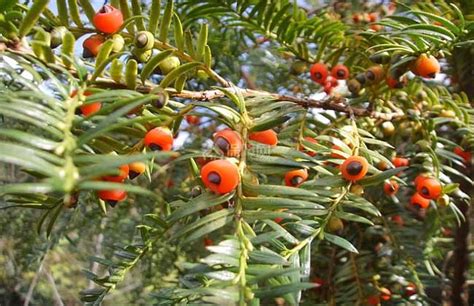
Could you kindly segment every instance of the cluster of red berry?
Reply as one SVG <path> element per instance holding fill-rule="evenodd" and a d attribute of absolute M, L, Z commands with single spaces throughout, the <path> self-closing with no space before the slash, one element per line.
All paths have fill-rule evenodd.
<path fill-rule="evenodd" d="M 224 194 L 233 191 L 238 185 L 240 181 L 240 177 L 239 170 L 235 164 L 226 159 L 220 159 L 205 163 L 201 170 L 201 177 L 204 185 L 212 191 L 218 194 Z M 214 144 L 222 153 L 225 157 L 238 157 L 241 153 L 243 149 L 243 142 L 239 133 L 228 128 L 215 133 L 213 137 Z M 266 130 L 250 133 L 249 139 L 266 145 L 273 146 L 277 144 L 278 142 L 277 134 L 272 130 Z"/>
<path fill-rule="evenodd" d="M 324 91 L 328 94 L 332 93 L 333 88 L 338 85 L 338 80 L 343 80 L 348 79 L 350 74 L 348 69 L 345 65 L 341 64 L 335 65 L 329 72 L 328 66 L 323 63 L 316 63 L 311 66 L 310 71 L 310 76 L 313 81 L 323 86 Z"/>
<path fill-rule="evenodd" d="M 421 174 L 416 178 L 414 182 L 415 186 L 417 192 L 411 197 L 410 202 L 412 205 L 417 206 L 421 208 L 428 208 L 431 200 L 437 200 L 442 194 L 442 188 L 441 184 L 438 179 L 425 175 Z"/>
<path fill-rule="evenodd" d="M 360 93 L 363 87 L 368 86 L 377 85 L 384 80 L 389 88 L 398 89 L 404 87 L 407 83 L 406 71 L 410 70 L 415 75 L 425 78 L 434 78 L 440 71 L 440 62 L 432 55 L 423 54 L 419 55 L 417 59 L 408 64 L 404 67 L 392 68 L 399 60 L 398 56 L 391 57 L 387 54 L 376 54 L 370 57 L 373 62 L 377 64 L 360 73 L 356 74 L 354 78 L 348 81 L 347 85 L 350 92 L 357 96 Z M 350 76 L 349 68 L 342 64 L 337 64 L 330 71 L 326 64 L 322 63 L 314 63 L 310 69 L 310 76 L 313 81 L 321 85 L 327 94 L 331 94 L 333 90 L 338 84 L 338 80 L 347 80 Z M 382 64 L 391 64 L 386 66 Z"/>
<path fill-rule="evenodd" d="M 161 127 L 158 127 L 148 131 L 144 138 L 144 145 L 151 150 L 170 151 L 173 144 L 173 135 L 169 129 Z M 146 164 L 142 162 L 135 162 L 130 164 L 119 167 L 119 175 L 102 177 L 100 180 L 112 182 L 123 183 L 127 177 L 130 179 L 134 179 L 146 170 Z M 102 190 L 98 192 L 99 198 L 105 201 L 113 207 L 117 202 L 125 200 L 127 196 L 126 191 L 119 189 L 112 190 Z"/>
<path fill-rule="evenodd" d="M 103 176 L 100 180 L 104 181 L 119 183 L 123 183 L 128 177 L 131 181 L 141 174 L 146 171 L 146 164 L 142 162 L 135 162 L 120 166 L 118 170 L 120 174 L 116 175 Z M 119 189 L 115 189 L 111 190 L 102 190 L 98 191 L 98 195 L 100 199 L 101 199 L 113 207 L 115 206 L 117 202 L 125 200 L 127 197 L 127 192 L 123 190 Z"/>
<path fill-rule="evenodd" d="M 348 81 L 348 88 L 351 93 L 356 96 L 359 95 L 363 88 L 369 86 L 378 86 L 384 79 L 387 87 L 394 89 L 399 89 L 404 87 L 408 81 L 406 73 L 410 70 L 415 75 L 425 78 L 434 78 L 440 71 L 440 64 L 434 56 L 425 54 L 419 55 L 417 59 L 406 63 L 406 65 L 396 65 L 400 58 L 400 57 L 396 55 L 392 57 L 384 53 L 380 54 L 375 54 L 369 58 L 378 65 L 375 65 L 370 67 L 366 70 L 355 75 L 355 77 Z"/>
<path fill-rule="evenodd" d="M 93 19 L 94 27 L 100 32 L 106 35 L 110 35 L 118 32 L 122 26 L 124 22 L 123 15 L 121 11 L 108 4 L 106 4 L 97 12 Z M 86 39 L 83 43 L 83 57 L 95 57 L 98 53 L 101 46 L 106 39 L 104 35 L 100 34 L 94 34 Z"/>

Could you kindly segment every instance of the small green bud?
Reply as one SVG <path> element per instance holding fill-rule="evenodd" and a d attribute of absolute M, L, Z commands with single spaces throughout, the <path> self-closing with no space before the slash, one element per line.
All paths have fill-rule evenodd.
<path fill-rule="evenodd" d="M 142 63 L 146 62 L 150 59 L 152 54 L 152 50 L 147 50 L 145 51 L 137 49 L 133 49 L 132 52 L 135 57 L 138 61 Z"/>
<path fill-rule="evenodd" d="M 152 33 L 147 31 L 141 31 L 136 34 L 134 41 L 134 44 L 137 49 L 142 50 L 150 50 L 153 48 L 154 44 L 154 37 Z"/>
<path fill-rule="evenodd" d="M 115 34 L 112 36 L 113 44 L 112 51 L 116 53 L 121 51 L 123 49 L 125 42 L 123 37 L 119 34 Z"/>
<path fill-rule="evenodd" d="M 169 56 L 169 57 L 162 61 L 159 65 L 159 67 L 162 73 L 165 75 L 167 74 L 176 68 L 180 66 L 180 61 L 178 57 L 174 56 Z"/>

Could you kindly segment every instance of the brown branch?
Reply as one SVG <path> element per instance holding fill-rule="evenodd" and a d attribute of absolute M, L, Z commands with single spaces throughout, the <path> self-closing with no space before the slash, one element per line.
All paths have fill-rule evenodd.
<path fill-rule="evenodd" d="M 246 83 L 248 88 L 253 90 L 257 89 L 257 87 L 255 83 L 252 79 L 248 72 L 247 72 L 243 69 L 241 69 L 241 73 L 242 77 Z"/>
<path fill-rule="evenodd" d="M 470 204 L 460 200 L 456 205 L 464 217 L 464 219 L 459 225 L 455 232 L 453 256 L 453 269 L 452 290 L 450 299 L 451 305 L 462 306 L 469 304 L 469 292 L 467 282 L 470 267 L 469 252 L 469 248 L 471 243 L 470 224 Z M 473 107 L 474 105 L 474 77 L 472 73 L 474 67 L 472 59 L 472 48 L 466 47 L 455 48 L 453 51 L 452 62 L 454 70 L 454 74 L 458 76 L 460 91 L 466 93 Z M 470 14 L 474 13 L 474 6 L 471 1 L 461 1 L 463 13 Z M 467 194 L 472 195 L 472 185 L 463 179 L 460 185 L 460 189 Z M 471 164 L 471 166 L 462 171 L 465 176 L 472 179 L 474 175 L 474 170 Z M 471 199 L 471 206 L 474 200 Z"/>
<path fill-rule="evenodd" d="M 326 291 L 326 295 L 325 297 L 328 301 L 328 305 L 334 306 L 335 304 L 335 292 L 333 276 L 334 271 L 335 267 L 336 255 L 336 248 L 332 248 L 330 256 L 329 267 L 327 275 L 328 288 Z"/>
<path fill-rule="evenodd" d="M 399 109 L 395 112 L 389 113 L 384 113 L 362 108 L 353 108 L 346 104 L 347 99 L 337 96 L 333 96 L 323 100 L 318 100 L 306 98 L 301 98 L 293 96 L 276 94 L 260 90 L 246 89 L 236 87 L 227 88 L 227 90 L 234 93 L 239 89 L 244 97 L 268 96 L 276 101 L 283 101 L 292 102 L 306 108 L 316 108 L 330 110 L 360 117 L 370 117 L 389 121 L 400 117 L 404 116 L 403 111 Z M 183 90 L 179 92 L 171 88 L 166 88 L 167 91 L 171 97 L 203 101 L 208 101 L 225 97 L 224 91 L 216 90 L 194 91 Z M 119 84 L 109 80 L 101 78 L 96 80 L 94 84 L 100 87 L 115 88 L 127 88 L 125 84 Z M 157 85 L 148 84 L 146 85 L 138 86 L 136 90 L 143 93 L 150 93 Z"/>
<path fill-rule="evenodd" d="M 363 299 L 363 293 L 361 283 L 361 281 L 357 267 L 356 261 L 355 258 L 354 253 L 351 252 L 350 255 L 351 266 L 353 271 L 354 276 L 357 287 L 358 296 L 357 303 L 355 304 L 359 304 Z"/>
<path fill-rule="evenodd" d="M 390 113 L 384 113 L 375 111 L 365 108 L 354 108 L 346 104 L 347 99 L 340 96 L 332 96 L 323 100 L 318 100 L 307 98 L 301 98 L 293 96 L 285 95 L 259 90 L 238 88 L 223 79 L 219 75 L 219 82 L 225 86 L 232 86 L 227 88 L 227 90 L 234 93 L 240 90 L 244 97 L 267 96 L 277 101 L 285 101 L 292 102 L 306 108 L 316 108 L 335 111 L 347 114 L 351 116 L 364 117 L 370 117 L 390 121 L 390 120 L 404 116 L 403 110 L 396 108 L 397 111 Z M 173 97 L 203 101 L 208 101 L 225 97 L 225 95 L 222 91 L 218 90 L 192 91 L 186 90 L 179 92 L 172 88 L 166 88 L 167 92 Z M 117 83 L 108 78 L 98 78 L 90 83 L 102 88 L 127 89 L 126 85 L 122 83 Z M 155 88 L 160 86 L 147 81 L 143 85 L 139 85 L 136 90 L 142 93 L 149 93 Z M 7 48 L 7 50 L 21 56 L 25 50 L 20 51 Z M 44 63 L 52 69 L 58 69 L 53 64 Z M 77 72 L 69 70 L 74 76 Z M 189 56 L 184 53 L 183 57 Z"/>
<path fill-rule="evenodd" d="M 337 96 L 333 96 L 328 98 L 324 100 L 317 100 L 306 98 L 299 98 L 291 96 L 270 94 L 276 97 L 278 101 L 288 101 L 293 102 L 306 108 L 318 108 L 328 110 L 332 110 L 360 117 L 370 117 L 378 119 L 389 120 L 400 117 L 404 115 L 403 111 L 399 109 L 397 112 L 389 113 L 385 113 L 374 111 L 368 109 L 362 108 L 353 108 L 345 103 L 347 99 Z"/>
<path fill-rule="evenodd" d="M 48 271 L 45 271 L 45 274 L 51 286 L 53 293 L 53 298 L 55 302 L 54 305 L 57 306 L 64 306 L 64 304 L 61 299 L 61 297 L 60 295 L 53 276 L 49 270 L 48 268 Z"/>
<path fill-rule="evenodd" d="M 469 243 L 470 235 L 469 230 L 470 226 L 469 211 L 470 204 L 461 200 L 456 205 L 463 215 L 464 219 L 460 224 L 455 233 L 454 241 L 453 262 L 454 262 L 452 283 L 451 300 L 452 305 L 458 305 L 460 306 L 469 304 L 469 294 L 467 282 L 469 270 Z M 465 181 L 461 183 L 461 189 L 465 192 L 472 191 L 472 187 Z M 465 175 L 471 178 L 470 171 L 466 171 Z"/>
<path fill-rule="evenodd" d="M 40 264 L 31 282 L 26 295 L 23 306 L 28 306 L 30 303 L 32 299 L 34 292 L 34 290 L 38 282 L 40 274 L 42 273 L 43 267 L 47 253 L 48 249 L 49 251 L 49 246 L 48 248 L 40 263 Z"/>
<path fill-rule="evenodd" d="M 104 238 L 103 230 L 104 230 L 107 223 L 107 219 L 105 218 L 101 220 L 100 227 L 101 231 L 95 238 L 95 252 L 94 256 L 99 257 L 103 256 L 102 255 L 102 245 Z M 90 271 L 95 274 L 98 274 L 98 271 L 100 267 L 99 263 L 95 261 L 92 261 Z M 89 282 L 88 289 L 92 289 L 94 287 L 95 283 L 91 280 Z"/>

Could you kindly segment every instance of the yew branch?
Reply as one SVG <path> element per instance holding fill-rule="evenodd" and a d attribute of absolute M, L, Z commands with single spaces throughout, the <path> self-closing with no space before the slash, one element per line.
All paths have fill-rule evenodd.
<path fill-rule="evenodd" d="M 268 96 L 276 101 L 285 101 L 292 102 L 306 108 L 314 108 L 330 110 L 360 117 L 371 117 L 377 119 L 390 120 L 404 116 L 403 110 L 398 109 L 394 112 L 388 113 L 379 112 L 364 108 L 354 108 L 348 105 L 346 98 L 338 96 L 332 96 L 325 99 L 319 100 L 302 97 L 298 97 L 267 92 L 267 91 L 248 89 L 233 87 L 226 90 L 233 92 L 240 90 L 244 97 Z M 217 89 L 201 91 L 195 91 L 183 90 L 179 92 L 171 88 L 166 89 L 170 96 L 178 98 L 202 101 L 209 101 L 225 97 L 224 93 Z M 121 88 L 126 88 L 125 84 L 119 84 L 106 79 L 98 79 L 95 83 L 98 87 Z M 137 87 L 137 91 L 144 93 L 149 93 L 152 89 L 159 85 L 147 85 Z"/>
<path fill-rule="evenodd" d="M 241 91 L 244 97 L 268 96 L 276 101 L 285 101 L 292 102 L 306 108 L 315 108 L 334 111 L 347 114 L 351 116 L 362 117 L 369 117 L 389 121 L 401 117 L 405 115 L 402 110 L 397 108 L 394 112 L 388 113 L 378 112 L 368 108 L 354 108 L 347 104 L 347 99 L 340 96 L 333 96 L 320 100 L 312 99 L 305 97 L 298 97 L 267 92 L 267 91 L 240 88 L 233 86 L 226 89 L 230 91 Z M 195 91 L 183 90 L 179 92 L 172 88 L 165 88 L 171 97 L 187 99 L 203 101 L 208 101 L 225 97 L 224 93 L 218 89 L 214 89 L 202 91 Z M 90 84 L 103 88 L 119 88 L 123 89 L 127 88 L 125 84 L 115 82 L 108 78 L 98 78 Z M 159 85 L 147 81 L 144 85 L 141 85 L 136 88 L 137 92 L 149 93 Z M 3 45 L 0 51 L 7 50 L 18 55 L 31 54 L 31 50 L 16 50 Z M 225 86 L 230 86 L 230 83 L 219 76 L 219 82 Z M 58 68 L 53 65 L 46 63 L 45 64 L 52 69 Z M 73 75 L 77 73 L 75 71 L 69 70 Z"/>

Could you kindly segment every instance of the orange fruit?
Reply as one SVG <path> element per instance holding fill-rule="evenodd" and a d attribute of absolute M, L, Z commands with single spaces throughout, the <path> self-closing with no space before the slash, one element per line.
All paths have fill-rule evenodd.
<path fill-rule="evenodd" d="M 334 78 L 342 80 L 348 79 L 350 74 L 349 71 L 348 67 L 342 64 L 338 64 L 333 67 L 331 71 L 331 74 Z"/>
<path fill-rule="evenodd" d="M 394 180 L 390 180 L 390 181 L 385 183 L 384 186 L 384 191 L 387 195 L 392 196 L 396 194 L 398 192 L 399 188 L 399 184 Z"/>
<path fill-rule="evenodd" d="M 113 182 L 122 182 L 126 179 L 129 174 L 129 166 L 127 165 L 123 165 L 119 167 L 119 174 L 117 175 L 111 175 L 102 177 L 103 180 Z"/>
<path fill-rule="evenodd" d="M 351 156 L 346 159 L 340 167 L 343 178 L 347 180 L 355 182 L 364 178 L 368 171 L 369 164 L 365 158 L 361 156 Z"/>
<path fill-rule="evenodd" d="M 134 179 L 138 176 L 145 172 L 146 168 L 146 164 L 142 162 L 134 162 L 127 165 L 129 166 L 129 170 L 128 175 L 129 179 L 133 180 Z"/>
<path fill-rule="evenodd" d="M 101 35 L 99 34 L 95 34 L 91 36 L 84 40 L 82 47 L 83 45 L 83 52 L 82 57 L 87 58 L 96 57 L 99 52 L 100 48 L 106 39 Z"/>
<path fill-rule="evenodd" d="M 322 63 L 316 63 L 311 66 L 310 71 L 310 76 L 313 81 L 322 85 L 323 85 L 329 73 L 326 65 Z"/>
<path fill-rule="evenodd" d="M 297 187 L 303 183 L 308 177 L 308 173 L 306 169 L 297 169 L 299 170 L 294 170 L 290 171 L 285 174 L 285 182 L 286 186 Z"/>
<path fill-rule="evenodd" d="M 208 163 L 202 167 L 201 172 L 201 178 L 203 181 L 204 185 L 212 191 L 218 194 L 224 194 L 228 193 L 232 191 L 236 188 L 240 181 L 240 177 L 238 169 L 236 165 L 227 160 L 215 160 Z"/>
<path fill-rule="evenodd" d="M 157 127 L 147 132 L 144 139 L 144 144 L 152 150 L 155 151 L 157 150 L 162 151 L 170 151 L 172 147 L 173 143 L 173 136 L 171 132 L 168 128 L 161 127 Z"/>
<path fill-rule="evenodd" d="M 412 72 L 422 77 L 427 78 L 435 78 L 436 74 L 440 72 L 440 65 L 438 61 L 435 57 L 431 55 L 421 54 L 414 63 L 414 68 Z"/>
<path fill-rule="evenodd" d="M 114 207 L 117 203 L 118 202 L 125 200 L 127 196 L 127 192 L 123 190 L 116 189 L 114 190 L 102 190 L 98 191 L 98 195 L 100 199 L 101 199 L 111 206 Z"/>
<path fill-rule="evenodd" d="M 278 138 L 276 132 L 270 129 L 269 130 L 259 131 L 250 133 L 249 138 L 249 139 L 254 141 L 272 146 L 276 146 L 278 142 Z"/>
<path fill-rule="evenodd" d="M 416 187 L 418 193 L 422 196 L 427 199 L 431 199 L 435 200 L 439 198 L 441 196 L 442 192 L 442 187 L 440 181 L 435 178 L 425 178 L 418 183 Z"/>
<path fill-rule="evenodd" d="M 410 201 L 411 205 L 420 207 L 421 208 L 428 208 L 430 203 L 430 200 L 425 198 L 418 193 L 416 193 L 411 197 Z"/>
<path fill-rule="evenodd" d="M 112 34 L 117 32 L 124 23 L 123 15 L 121 11 L 112 6 L 108 4 L 103 5 L 96 13 L 93 19 L 93 23 L 97 30 L 107 34 Z"/>
<path fill-rule="evenodd" d="M 215 146 L 219 148 L 224 154 L 226 156 L 234 157 L 239 156 L 243 148 L 242 138 L 241 140 L 240 134 L 233 130 L 229 129 L 224 129 L 214 134 L 214 142 Z"/>

